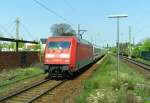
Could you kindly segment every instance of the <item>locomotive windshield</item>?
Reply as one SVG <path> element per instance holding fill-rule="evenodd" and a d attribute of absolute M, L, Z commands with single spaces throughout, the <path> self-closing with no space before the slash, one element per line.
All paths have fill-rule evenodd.
<path fill-rule="evenodd" d="M 65 41 L 61 42 L 63 41 L 59 42 L 49 42 L 48 44 L 48 48 L 51 49 L 66 49 L 70 48 L 70 44 L 72 43 Z"/>

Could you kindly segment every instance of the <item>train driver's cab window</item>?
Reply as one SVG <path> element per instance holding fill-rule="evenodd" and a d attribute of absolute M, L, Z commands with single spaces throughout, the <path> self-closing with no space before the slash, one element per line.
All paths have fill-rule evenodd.
<path fill-rule="evenodd" d="M 64 41 L 60 42 L 49 42 L 48 44 L 48 48 L 51 49 L 66 49 L 70 48 L 70 45 L 71 43 L 67 41 Z"/>

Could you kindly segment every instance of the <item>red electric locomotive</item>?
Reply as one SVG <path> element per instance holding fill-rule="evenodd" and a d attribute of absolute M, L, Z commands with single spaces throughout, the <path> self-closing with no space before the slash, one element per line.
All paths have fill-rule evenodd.
<path fill-rule="evenodd" d="M 48 72 L 50 77 L 61 77 L 66 75 L 70 75 L 77 71 L 83 67 L 93 62 L 94 61 L 93 52 L 93 48 L 92 44 L 82 39 L 80 39 L 74 36 L 65 36 L 63 37 L 49 37 L 47 40 L 44 55 L 44 68 L 45 72 Z"/>

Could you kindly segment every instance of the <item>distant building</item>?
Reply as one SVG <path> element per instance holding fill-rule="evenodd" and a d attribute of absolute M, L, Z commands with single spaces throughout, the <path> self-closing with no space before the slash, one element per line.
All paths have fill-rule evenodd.
<path fill-rule="evenodd" d="M 25 44 L 25 49 L 33 49 L 33 47 L 37 44 L 25 43 Z"/>

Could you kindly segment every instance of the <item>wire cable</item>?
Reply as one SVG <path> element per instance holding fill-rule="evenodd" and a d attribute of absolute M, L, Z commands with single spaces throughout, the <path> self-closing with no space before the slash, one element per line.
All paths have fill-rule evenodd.
<path fill-rule="evenodd" d="M 30 37 L 34 40 L 33 34 L 32 36 L 31 33 L 27 28 L 21 21 L 20 23 L 21 25 L 24 30 L 24 32 L 25 30 L 29 37 Z M 27 37 L 27 36 L 26 35 L 26 37 Z"/>
<path fill-rule="evenodd" d="M 5 26 L 7 31 L 10 30 L 11 27 L 13 27 L 14 23 L 13 21 L 10 25 Z"/>
<path fill-rule="evenodd" d="M 62 16 L 57 13 L 53 10 L 52 10 L 42 3 L 37 0 L 32 0 L 42 7 L 51 13 L 58 17 L 67 22 L 73 26 L 76 27 L 75 25 Z"/>
<path fill-rule="evenodd" d="M 0 25 L 0 27 L 4 32 L 10 36 L 12 36 L 12 35 L 4 26 Z"/>
<path fill-rule="evenodd" d="M 14 34 L 15 34 L 15 31 L 14 31 L 16 27 L 15 28 L 15 24 L 10 30 L 11 33 Z M 15 38 L 15 36 L 13 35 L 11 35 L 11 38 Z"/>
<path fill-rule="evenodd" d="M 73 12 L 76 11 L 72 6 L 67 0 L 63 0 L 64 2 Z"/>

